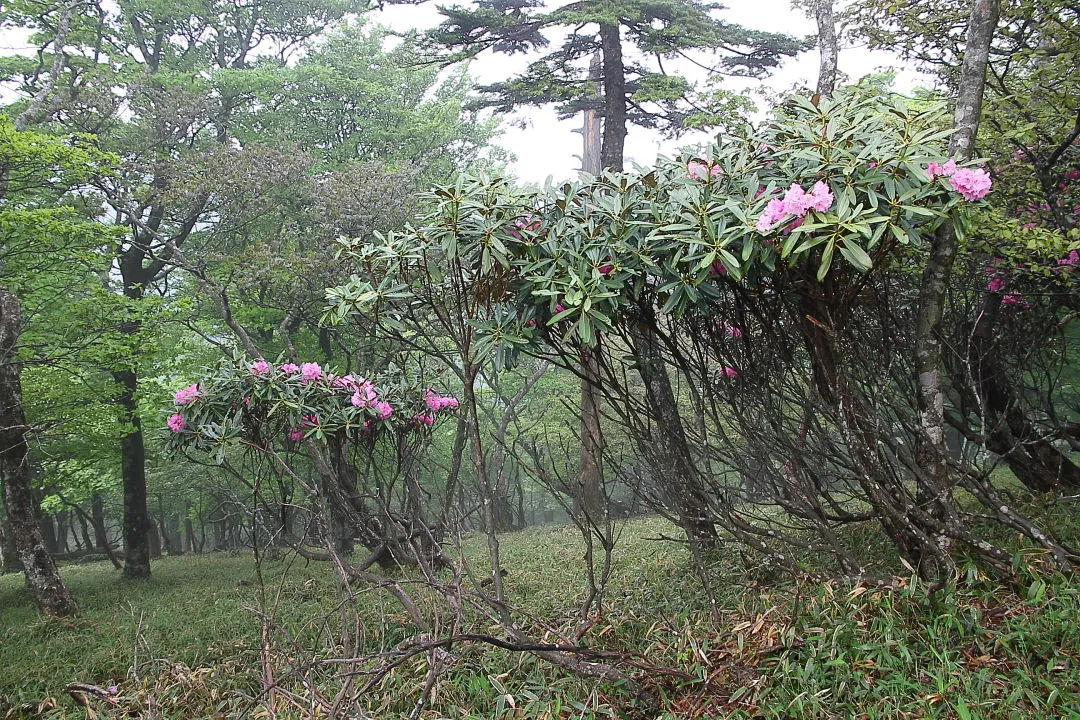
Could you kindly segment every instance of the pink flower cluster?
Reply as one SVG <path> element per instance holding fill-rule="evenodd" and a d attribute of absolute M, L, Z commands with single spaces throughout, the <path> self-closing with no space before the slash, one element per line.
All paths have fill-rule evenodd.
<path fill-rule="evenodd" d="M 721 375 L 727 378 L 735 378 L 739 376 L 739 371 L 735 368 L 731 366 L 724 366 L 717 371 L 719 376 Z"/>
<path fill-rule="evenodd" d="M 315 381 L 322 376 L 322 367 L 317 363 L 303 363 L 300 368 L 300 373 L 304 384 Z"/>
<path fill-rule="evenodd" d="M 272 366 L 264 360 L 260 359 L 252 364 L 249 369 L 250 373 L 254 376 L 263 376 L 267 374 L 272 370 Z"/>
<path fill-rule="evenodd" d="M 790 215 L 803 219 L 811 209 L 821 212 L 827 211 L 833 204 L 834 198 L 827 184 L 822 181 L 817 181 L 808 194 L 799 184 L 793 184 L 788 190 L 782 200 L 777 198 L 770 200 L 764 212 L 757 221 L 755 226 L 758 231 L 764 234 L 769 232 L 774 224 Z"/>
<path fill-rule="evenodd" d="M 281 366 L 281 371 L 287 375 L 295 374 L 299 369 L 298 365 L 291 363 L 286 363 Z"/>
<path fill-rule="evenodd" d="M 192 384 L 174 393 L 174 400 L 177 405 L 186 405 L 195 401 L 199 395 L 199 389 L 197 384 Z"/>
<path fill-rule="evenodd" d="M 932 181 L 937 177 L 950 177 L 957 172 L 956 162 L 951 159 L 940 165 L 935 162 L 930 162 L 927 167 L 926 171 Z"/>
<path fill-rule="evenodd" d="M 412 416 L 411 419 L 415 423 L 428 426 L 432 426 L 434 422 L 434 416 L 427 413 L 417 413 Z"/>
<path fill-rule="evenodd" d="M 976 201 L 982 199 L 991 190 L 992 182 L 990 176 L 984 169 L 963 168 L 956 171 L 950 178 L 950 183 L 953 189 L 969 201 Z"/>
<path fill-rule="evenodd" d="M 177 413 L 170 415 L 167 419 L 167 425 L 170 431 L 174 433 L 180 433 L 186 426 L 185 420 L 181 414 Z"/>
<path fill-rule="evenodd" d="M 722 169 L 717 165 L 713 165 L 697 160 L 691 160 L 687 165 L 687 177 L 692 179 L 707 180 L 710 176 L 715 177 L 721 175 Z"/>
<path fill-rule="evenodd" d="M 972 201 L 980 200 L 990 191 L 992 183 L 990 176 L 985 170 L 978 168 L 957 168 L 955 161 L 949 160 L 943 164 L 929 162 L 926 171 L 931 181 L 938 177 L 950 177 L 950 186 L 967 200 Z"/>
<path fill-rule="evenodd" d="M 1001 306 L 1006 307 L 1022 310 L 1030 309 L 1030 303 L 1022 299 L 1021 293 L 1011 293 L 1003 296 L 1001 300 Z"/>
<path fill-rule="evenodd" d="M 446 408 L 457 408 L 459 404 L 457 399 L 449 396 L 440 396 L 429 388 L 425 393 L 424 400 L 427 407 L 433 413 L 437 413 Z"/>
<path fill-rule="evenodd" d="M 1072 250 L 1066 257 L 1058 259 L 1057 264 L 1064 267 L 1074 267 L 1080 264 L 1080 251 Z"/>

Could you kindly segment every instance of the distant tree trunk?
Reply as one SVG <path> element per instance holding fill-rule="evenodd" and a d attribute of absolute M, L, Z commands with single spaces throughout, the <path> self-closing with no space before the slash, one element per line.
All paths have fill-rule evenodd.
<path fill-rule="evenodd" d="M 34 512 L 35 505 L 30 483 L 29 458 L 20 383 L 20 366 L 15 360 L 17 342 L 21 328 L 19 305 L 15 295 L 0 287 L 0 474 L 3 478 L 3 500 L 15 546 L 24 569 L 27 584 L 43 614 L 62 617 L 76 615 L 77 607 L 66 588 L 40 534 Z"/>
<path fill-rule="evenodd" d="M 59 545 L 57 535 L 57 529 L 52 516 L 42 512 L 40 506 L 42 495 L 40 491 L 32 490 L 34 512 L 43 541 L 48 552 L 53 555 L 57 555 L 62 551 Z M 28 476 L 31 474 L 29 466 L 27 472 Z"/>
<path fill-rule="evenodd" d="M 604 122 L 601 152 L 601 162 L 603 169 L 622 173 L 624 166 L 624 148 L 627 131 L 626 125 L 627 119 L 625 80 L 625 71 L 622 52 L 620 26 L 601 23 L 599 29 L 603 67 L 602 83 L 604 102 Z"/>
<path fill-rule="evenodd" d="M 56 538 L 56 545 L 60 553 L 64 553 L 68 552 L 68 535 L 70 516 L 69 512 L 65 511 L 56 514 L 55 518 Z"/>
<path fill-rule="evenodd" d="M 148 537 L 148 541 L 151 559 L 159 559 L 162 557 L 162 533 L 160 530 L 159 524 L 155 518 L 148 513 L 149 526 Z"/>
<path fill-rule="evenodd" d="M 819 74 L 816 91 L 819 95 L 827 97 L 833 93 L 836 81 L 838 58 L 838 47 L 833 8 L 833 0 L 816 0 L 814 8 L 817 27 L 820 59 L 819 68 Z"/>
<path fill-rule="evenodd" d="M 100 493 L 94 492 L 91 497 L 91 523 L 94 531 L 96 547 L 108 556 L 113 565 L 118 569 L 122 568 L 123 564 L 113 548 L 109 540 L 104 512 L 104 502 Z"/>
<path fill-rule="evenodd" d="M 85 511 L 81 509 L 76 513 L 79 523 L 82 541 L 82 548 L 89 552 L 94 548 L 94 543 L 90 535 L 90 527 L 87 521 Z"/>
<path fill-rule="evenodd" d="M 190 517 L 185 514 L 184 523 L 184 528 L 187 545 L 189 551 L 195 553 L 201 552 L 201 545 L 197 542 L 192 521 Z"/>

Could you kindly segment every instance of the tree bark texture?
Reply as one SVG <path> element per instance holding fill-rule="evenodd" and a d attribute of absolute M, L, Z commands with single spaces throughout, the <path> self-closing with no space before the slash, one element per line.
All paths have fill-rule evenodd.
<path fill-rule="evenodd" d="M 603 59 L 603 74 L 602 83 L 604 102 L 604 122 L 601 152 L 601 161 L 602 169 L 621 173 L 624 168 L 623 161 L 627 116 L 625 89 L 625 72 L 622 53 L 620 29 L 618 24 L 612 25 L 601 23 L 599 32 Z"/>
<path fill-rule="evenodd" d="M 920 431 L 920 459 L 935 497 L 922 496 L 921 501 L 941 506 L 951 504 L 951 492 L 948 475 L 949 454 L 945 432 L 944 401 L 945 397 L 942 358 L 942 323 L 947 287 L 957 252 L 957 241 L 951 226 L 945 224 L 932 235 L 929 254 L 923 271 L 916 324 L 915 361 Z M 962 72 L 958 89 L 954 125 L 955 132 L 950 141 L 949 153 L 959 162 L 972 157 L 975 137 L 978 129 L 989 49 L 999 16 L 999 0 L 973 0 L 967 32 Z"/>
<path fill-rule="evenodd" d="M 700 477 L 694 464 L 685 431 L 660 347 L 660 341 L 646 317 L 634 320 L 633 336 L 633 351 L 641 378 L 645 385 L 648 403 L 656 429 L 656 440 L 645 454 L 653 460 L 657 489 L 663 502 L 677 514 L 689 540 L 711 545 L 717 538 L 707 494 L 700 481 Z"/>
<path fill-rule="evenodd" d="M 114 371 L 113 375 L 120 388 L 117 400 L 121 413 L 121 419 L 129 428 L 121 438 L 121 470 L 123 485 L 124 577 L 132 580 L 150 577 L 150 519 L 147 504 L 144 440 L 136 401 L 137 373 L 131 369 Z"/>
<path fill-rule="evenodd" d="M 35 503 L 30 481 L 29 449 L 26 440 L 27 428 L 23 409 L 20 382 L 20 367 L 15 358 L 21 320 L 18 300 L 8 290 L 0 288 L 0 472 L 3 478 L 3 500 L 14 545 L 23 567 L 27 583 L 41 612 L 46 615 L 65 617 L 77 614 L 77 606 L 64 585 L 56 566 L 46 548 L 35 517 Z"/>
<path fill-rule="evenodd" d="M 816 88 L 816 92 L 822 96 L 828 96 L 832 94 L 835 88 L 837 72 L 838 54 L 838 47 L 835 22 L 833 10 L 833 0 L 816 0 L 814 8 L 818 34 L 819 54 L 820 58 L 819 67 L 819 74 Z"/>
<path fill-rule="evenodd" d="M 582 353 L 581 367 L 582 371 L 581 386 L 580 430 L 581 438 L 579 485 L 574 507 L 595 524 L 603 521 L 605 513 L 605 501 L 603 489 L 603 467 L 602 463 L 603 443 L 600 419 L 600 378 L 597 355 L 600 351 L 598 347 L 585 349 Z"/>
<path fill-rule="evenodd" d="M 17 554 L 14 543 L 14 533 L 6 513 L 0 519 L 0 574 L 14 573 L 22 571 L 22 567 Z M 0 487 L 0 493 L 2 493 L 2 487 Z"/>

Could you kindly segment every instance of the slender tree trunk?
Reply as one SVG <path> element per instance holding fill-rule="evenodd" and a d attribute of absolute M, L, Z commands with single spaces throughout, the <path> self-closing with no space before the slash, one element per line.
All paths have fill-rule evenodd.
<path fill-rule="evenodd" d="M 104 510 L 104 502 L 100 493 L 94 492 L 91 497 L 91 522 L 95 535 L 96 547 L 102 552 L 106 554 L 114 566 L 118 569 L 122 568 L 123 564 L 113 548 L 109 540 Z"/>
<path fill-rule="evenodd" d="M 29 458 L 20 383 L 20 368 L 15 356 L 21 321 L 18 301 L 9 291 L 0 287 L 0 474 L 3 478 L 3 499 L 11 534 L 28 583 L 42 614 L 56 616 L 71 616 L 77 614 L 77 606 L 65 587 L 57 569 L 43 542 L 34 513 L 35 504 L 30 483 Z"/>
<path fill-rule="evenodd" d="M 602 83 L 604 102 L 604 122 L 601 152 L 601 162 L 603 169 L 622 173 L 624 166 L 623 162 L 627 117 L 625 83 L 625 72 L 622 52 L 620 26 L 601 23 L 599 31 L 603 61 L 603 74 Z"/>
<path fill-rule="evenodd" d="M 643 381 L 657 436 L 646 454 L 652 458 L 653 471 L 658 477 L 658 489 L 662 500 L 678 515 L 680 523 L 690 540 L 708 546 L 714 543 L 717 537 L 707 494 L 692 459 L 689 444 L 656 334 L 647 317 L 641 317 L 633 321 L 633 352 Z"/>
<path fill-rule="evenodd" d="M 816 0 L 814 8 L 817 27 L 820 59 L 819 68 L 819 74 L 816 91 L 819 95 L 827 97 L 833 93 L 836 81 L 838 57 L 838 47 L 833 8 L 833 0 Z"/>
<path fill-rule="evenodd" d="M 39 530 L 46 548 L 49 553 L 53 555 L 59 554 L 62 550 L 59 544 L 58 539 L 57 527 L 52 516 L 41 511 L 40 503 L 43 497 L 43 493 L 38 490 L 32 491 L 34 512 L 37 519 Z M 27 469 L 28 475 L 33 476 L 30 468 Z"/>
<path fill-rule="evenodd" d="M 144 440 L 136 401 L 137 375 L 134 370 L 120 370 L 113 373 L 114 378 L 120 387 L 120 392 L 117 400 L 121 410 L 121 421 L 128 425 L 128 430 L 121 438 L 121 465 L 123 484 L 124 577 L 130 579 L 150 577 L 150 520 L 147 504 Z"/>
<path fill-rule="evenodd" d="M 68 552 L 68 539 L 70 516 L 70 512 L 60 512 L 55 517 L 56 539 L 56 547 L 60 553 L 64 553 Z"/>
<path fill-rule="evenodd" d="M 601 351 L 596 347 L 583 350 L 581 365 L 582 370 L 580 423 L 581 451 L 578 494 L 575 498 L 575 510 L 585 513 L 586 517 L 594 524 L 603 522 L 605 514 L 605 502 L 603 490 L 603 469 L 602 465 L 603 441 L 600 420 L 600 378 L 597 354 Z"/>
<path fill-rule="evenodd" d="M 87 551 L 92 551 L 95 546 L 90 534 L 90 528 L 87 520 L 85 511 L 80 508 L 76 515 L 79 522 L 83 548 Z"/>
<path fill-rule="evenodd" d="M 957 251 L 957 241 L 951 227 L 946 224 L 933 234 L 928 257 L 923 271 L 916 324 L 915 359 L 920 432 L 919 455 L 926 480 L 919 485 L 930 490 L 920 492 L 919 502 L 940 517 L 951 512 L 953 504 L 948 470 L 949 456 L 945 427 L 944 403 L 945 397 L 942 360 L 942 339 L 941 328 L 947 289 Z M 999 0 L 973 0 L 967 32 L 963 64 L 958 90 L 954 123 L 955 132 L 950 141 L 949 154 L 959 161 L 971 158 L 979 123 L 989 49 L 999 14 Z M 950 545 L 944 538 L 940 538 L 943 546 Z"/>

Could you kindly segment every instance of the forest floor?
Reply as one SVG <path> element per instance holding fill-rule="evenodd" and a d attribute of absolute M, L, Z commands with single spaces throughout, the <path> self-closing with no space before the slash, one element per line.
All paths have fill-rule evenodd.
<path fill-rule="evenodd" d="M 963 567 L 958 590 L 932 596 L 900 566 L 886 586 L 773 578 L 767 568 L 749 567 L 734 549 L 719 550 L 709 567 L 717 604 L 712 608 L 693 571 L 685 547 L 669 540 L 675 530 L 661 519 L 645 518 L 622 524 L 603 613 L 582 636 L 582 644 L 627 653 L 627 668 L 659 701 L 659 709 L 643 709 L 616 686 L 577 679 L 525 653 L 460 644 L 434 687 L 432 699 L 419 718 L 908 718 L 1080 718 L 1080 580 L 1025 572 L 1016 586 L 998 585 Z M 208 717 L 307 718 L 298 705 L 278 704 L 274 713 L 258 694 L 263 670 L 258 607 L 274 617 L 271 667 L 277 679 L 298 663 L 343 653 L 334 643 L 344 615 L 330 567 L 286 557 L 263 561 L 260 574 L 250 554 L 213 553 L 160 559 L 149 582 L 124 582 L 108 563 L 67 566 L 63 574 L 83 613 L 71 622 L 39 618 L 19 576 L 0 576 L 0 718 L 164 717 L 176 720 Z M 502 537 L 505 584 L 511 600 L 548 627 L 574 628 L 583 591 L 582 539 L 574 527 L 537 527 Z M 427 674 L 423 654 L 394 669 L 364 697 L 363 713 L 347 717 L 399 718 L 412 712 Z M 400 613 L 386 596 L 370 593 L 355 602 L 367 642 L 386 642 Z M 1080 536 L 1076 501 L 1033 507 L 1074 547 Z M 1017 548 L 1027 563 L 1040 564 L 1039 554 Z M 70 686 L 74 682 L 99 687 L 104 695 Z M 475 537 L 472 552 L 481 554 L 482 538 Z"/>

